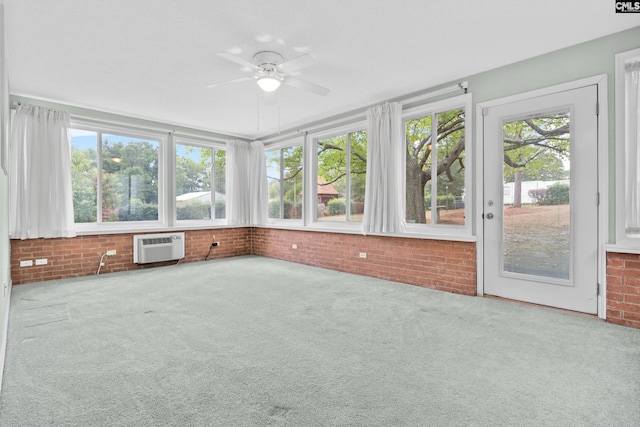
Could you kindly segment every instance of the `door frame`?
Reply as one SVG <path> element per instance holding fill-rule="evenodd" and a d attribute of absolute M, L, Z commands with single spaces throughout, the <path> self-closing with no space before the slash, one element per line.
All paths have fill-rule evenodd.
<path fill-rule="evenodd" d="M 476 184 L 475 191 L 476 197 L 474 209 L 477 241 L 477 295 L 484 296 L 484 222 L 483 218 L 484 208 L 484 147 L 485 143 L 484 128 L 484 111 L 488 108 L 532 98 L 594 85 L 597 85 L 598 109 L 597 121 L 598 133 L 598 149 L 597 171 L 599 202 L 598 208 L 597 265 L 598 300 L 597 309 L 598 317 L 606 319 L 606 254 L 604 246 L 607 241 L 609 210 L 609 160 L 608 120 L 607 75 L 603 74 L 591 77 L 487 101 L 476 104 L 476 133 L 475 158 L 476 162 L 475 177 Z"/>

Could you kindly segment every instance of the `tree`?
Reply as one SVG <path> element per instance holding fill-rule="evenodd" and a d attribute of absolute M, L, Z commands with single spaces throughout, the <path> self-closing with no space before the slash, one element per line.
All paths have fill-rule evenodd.
<path fill-rule="evenodd" d="M 514 207 L 519 207 L 521 203 L 521 180 L 559 180 L 567 178 L 567 172 L 564 168 L 564 161 L 569 160 L 570 144 L 569 132 L 570 130 L 569 115 L 568 111 L 542 115 L 532 118 L 505 123 L 503 127 L 504 161 L 504 174 L 506 182 L 514 182 Z"/>
<path fill-rule="evenodd" d="M 111 221 L 154 220 L 158 219 L 158 145 L 147 141 L 124 142 L 120 141 L 114 143 L 105 138 L 102 144 L 103 162 L 102 166 L 103 176 L 103 198 L 102 203 L 104 220 Z"/>
<path fill-rule="evenodd" d="M 333 185 L 335 189 L 343 195 L 350 194 L 351 201 L 364 203 L 366 180 L 367 148 L 367 131 L 357 131 L 352 133 L 318 141 L 317 147 L 318 151 L 318 176 L 323 178 L 327 183 L 322 185 Z M 349 139 L 351 159 L 347 158 L 347 136 Z M 349 165 L 349 180 L 347 180 L 347 165 Z M 350 188 L 346 189 L 349 181 Z"/>
<path fill-rule="evenodd" d="M 81 150 L 72 146 L 72 158 L 71 167 L 73 194 L 74 216 L 75 223 L 87 223 L 96 222 L 97 216 L 97 202 L 96 198 L 97 174 L 97 153 L 95 149 L 90 149 Z"/>
<path fill-rule="evenodd" d="M 437 152 L 437 163 L 435 167 L 437 178 L 438 194 L 444 194 L 448 185 L 448 194 L 461 197 L 464 191 L 464 181 L 465 157 L 464 153 L 465 143 L 464 125 L 465 125 L 464 109 L 459 109 L 437 114 L 437 137 L 434 141 L 432 134 L 432 115 L 407 121 L 406 126 L 406 217 L 408 221 L 419 223 L 425 223 L 425 198 L 432 194 L 428 185 L 431 181 L 433 172 L 432 157 L 435 148 Z"/>
<path fill-rule="evenodd" d="M 185 154 L 176 157 L 176 194 L 179 195 L 199 191 L 209 191 L 211 188 L 211 173 L 212 149 L 189 146 L 185 146 Z M 193 158 L 194 150 L 198 150 L 198 160 Z"/>

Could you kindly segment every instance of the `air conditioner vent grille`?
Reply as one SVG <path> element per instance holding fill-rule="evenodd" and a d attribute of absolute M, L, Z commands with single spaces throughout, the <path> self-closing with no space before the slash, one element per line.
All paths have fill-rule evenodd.
<path fill-rule="evenodd" d="M 168 244 L 172 243 L 172 238 L 170 237 L 164 237 L 160 238 L 142 239 L 142 244 L 146 246 L 146 245 L 163 244 Z"/>
<path fill-rule="evenodd" d="M 180 233 L 136 235 L 133 236 L 134 256 L 134 263 L 143 264 L 156 262 L 182 259 L 185 255 L 185 234 L 181 232 Z"/>

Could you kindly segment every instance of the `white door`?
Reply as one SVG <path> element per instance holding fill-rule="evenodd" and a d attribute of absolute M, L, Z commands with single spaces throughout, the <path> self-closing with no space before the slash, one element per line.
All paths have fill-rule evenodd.
<path fill-rule="evenodd" d="M 484 114 L 484 293 L 538 304 L 597 314 L 597 238 L 598 234 L 597 153 L 597 89 L 595 85 L 486 108 Z"/>

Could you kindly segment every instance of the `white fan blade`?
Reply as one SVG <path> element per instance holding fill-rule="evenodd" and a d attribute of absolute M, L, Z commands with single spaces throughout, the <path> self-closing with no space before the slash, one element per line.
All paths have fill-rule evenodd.
<path fill-rule="evenodd" d="M 325 96 L 329 93 L 329 89 L 325 87 L 312 83 L 289 76 L 284 79 L 284 83 L 288 85 L 314 93 L 321 96 Z"/>
<path fill-rule="evenodd" d="M 219 52 L 215 54 L 232 62 L 234 62 L 245 67 L 247 67 L 253 70 L 258 69 L 256 65 L 241 58 L 232 54 L 224 52 Z"/>
<path fill-rule="evenodd" d="M 316 59 L 310 55 L 307 54 L 291 60 L 278 65 L 277 69 L 283 72 L 288 73 L 316 64 Z"/>
<path fill-rule="evenodd" d="M 223 85 L 238 83 L 251 80 L 254 80 L 254 77 L 244 77 L 236 79 L 206 85 L 207 88 L 214 88 Z"/>

